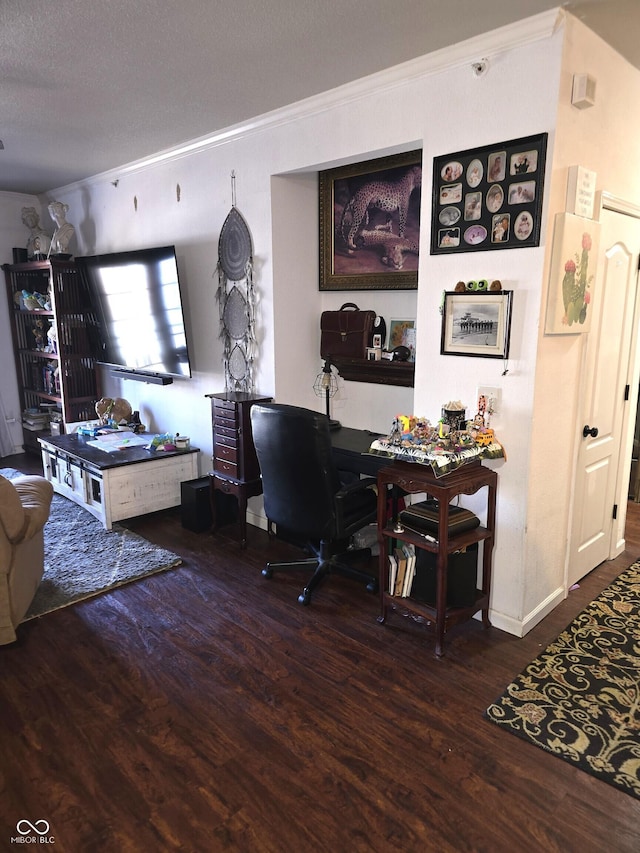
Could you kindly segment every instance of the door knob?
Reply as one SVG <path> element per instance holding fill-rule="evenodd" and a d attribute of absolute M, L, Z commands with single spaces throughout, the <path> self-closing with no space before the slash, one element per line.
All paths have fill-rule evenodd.
<path fill-rule="evenodd" d="M 583 437 L 592 436 L 590 437 L 596 438 L 598 434 L 598 428 L 596 427 L 591 428 L 586 424 L 583 428 Z"/>

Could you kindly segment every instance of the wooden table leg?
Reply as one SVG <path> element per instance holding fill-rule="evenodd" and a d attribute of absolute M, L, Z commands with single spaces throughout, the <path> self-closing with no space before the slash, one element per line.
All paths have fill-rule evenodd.
<path fill-rule="evenodd" d="M 241 548 L 245 550 L 247 543 L 246 519 L 247 505 L 247 496 L 244 489 L 240 489 L 238 496 L 239 521 L 240 531 Z"/>

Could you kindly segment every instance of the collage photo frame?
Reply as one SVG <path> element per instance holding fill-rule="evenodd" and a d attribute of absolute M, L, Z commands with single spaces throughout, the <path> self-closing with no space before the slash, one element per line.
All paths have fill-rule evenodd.
<path fill-rule="evenodd" d="M 462 252 L 523 248 L 539 245 L 547 139 L 548 134 L 544 133 L 450 154 L 434 158 L 432 211 L 431 254 L 448 254 Z"/>

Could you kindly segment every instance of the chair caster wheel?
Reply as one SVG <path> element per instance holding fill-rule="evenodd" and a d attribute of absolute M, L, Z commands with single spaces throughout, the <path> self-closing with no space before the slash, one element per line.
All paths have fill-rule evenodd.
<path fill-rule="evenodd" d="M 261 574 L 266 578 L 271 578 L 273 575 L 273 571 L 271 567 L 267 566 L 268 567 L 263 568 Z"/>
<path fill-rule="evenodd" d="M 310 602 L 310 594 L 305 591 L 303 591 L 298 597 L 298 602 L 304 606 L 308 606 Z"/>

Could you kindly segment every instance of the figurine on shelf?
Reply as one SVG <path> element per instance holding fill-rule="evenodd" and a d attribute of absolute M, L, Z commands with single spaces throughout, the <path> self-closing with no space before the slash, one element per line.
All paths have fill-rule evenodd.
<path fill-rule="evenodd" d="M 21 292 L 22 301 L 23 307 L 30 311 L 39 309 L 41 307 L 39 302 L 35 294 L 31 293 L 24 288 Z"/>
<path fill-rule="evenodd" d="M 35 321 L 34 327 L 32 331 L 35 339 L 35 349 L 38 351 L 44 351 L 45 347 L 44 342 L 45 338 L 44 325 L 42 318 L 38 317 Z"/>
<path fill-rule="evenodd" d="M 26 245 L 27 251 L 27 256 L 29 260 L 40 260 L 46 258 L 50 249 L 51 237 L 40 227 L 39 220 L 39 215 L 34 206 L 26 206 L 22 208 L 22 222 L 31 231 Z"/>
<path fill-rule="evenodd" d="M 73 225 L 66 221 L 66 214 L 69 208 L 67 204 L 58 201 L 54 201 L 49 204 L 48 209 L 52 219 L 56 222 L 56 227 L 51 242 L 50 253 L 54 255 L 67 255 L 68 245 L 75 233 L 75 229 Z"/>
<path fill-rule="evenodd" d="M 47 347 L 47 351 L 53 354 L 57 354 L 57 331 L 54 325 L 51 325 L 47 332 L 47 339 L 48 343 Z"/>

